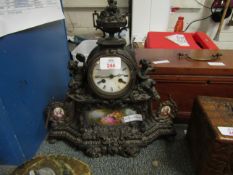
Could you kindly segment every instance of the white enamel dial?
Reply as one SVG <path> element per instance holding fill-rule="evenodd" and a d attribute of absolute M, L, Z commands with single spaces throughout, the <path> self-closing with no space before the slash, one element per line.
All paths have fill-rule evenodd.
<path fill-rule="evenodd" d="M 123 61 L 121 61 L 121 68 L 119 69 L 100 69 L 100 61 L 97 61 L 94 66 L 92 74 L 92 78 L 95 85 L 100 91 L 108 93 L 117 93 L 125 89 L 129 83 L 131 78 L 130 70 L 127 64 Z"/>

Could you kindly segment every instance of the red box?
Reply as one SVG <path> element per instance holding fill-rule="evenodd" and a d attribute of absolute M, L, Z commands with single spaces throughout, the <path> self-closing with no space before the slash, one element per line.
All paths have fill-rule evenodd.
<path fill-rule="evenodd" d="M 145 42 L 145 48 L 152 48 L 171 49 L 195 49 L 200 50 L 202 49 L 217 50 L 219 49 L 215 44 L 209 37 L 208 35 L 207 35 L 203 32 L 187 33 L 167 32 L 148 32 L 147 38 Z M 189 46 L 181 46 L 173 42 L 166 38 L 166 37 L 171 35 L 175 35 L 176 34 L 180 34 L 184 35 L 186 39 L 189 44 Z"/>

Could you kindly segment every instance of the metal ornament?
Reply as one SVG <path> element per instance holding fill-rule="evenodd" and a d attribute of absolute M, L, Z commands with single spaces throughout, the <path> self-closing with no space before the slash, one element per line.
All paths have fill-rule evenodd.
<path fill-rule="evenodd" d="M 18 167 L 13 171 L 12 175 L 91 175 L 90 171 L 89 166 L 79 160 L 65 156 L 61 156 L 51 155 L 49 156 L 39 156 L 28 161 L 22 165 Z"/>
<path fill-rule="evenodd" d="M 47 109 L 47 123 L 49 127 L 48 140 L 53 143 L 59 139 L 67 140 L 79 149 L 83 150 L 88 156 L 97 157 L 108 154 L 112 155 L 117 154 L 127 157 L 136 156 L 139 152 L 141 148 L 146 146 L 161 136 L 175 136 L 175 131 L 173 125 L 173 119 L 175 118 L 177 111 L 176 103 L 170 99 L 164 102 L 161 102 L 160 96 L 155 87 L 155 82 L 146 74 L 152 69 L 150 63 L 146 60 L 142 59 L 138 66 L 135 59 L 134 51 L 126 47 L 126 41 L 114 35 L 126 29 L 127 24 L 126 15 L 122 15 L 118 9 L 116 1 L 108 0 L 109 5 L 99 15 L 96 11 L 93 15 L 94 26 L 104 32 L 105 37 L 98 40 L 98 46 L 91 52 L 86 62 L 84 56 L 80 54 L 76 55 L 77 59 L 69 62 L 69 69 L 71 78 L 69 83 L 69 87 L 66 98 L 63 102 L 54 102 L 49 105 Z M 105 93 L 99 90 L 93 84 L 93 78 L 92 74 L 94 65 L 98 64 L 101 57 L 120 57 L 122 61 L 130 67 L 130 76 L 128 85 L 121 91 L 117 94 L 109 92 Z M 118 77 L 122 75 L 113 75 L 110 69 L 110 73 L 107 77 L 114 78 L 120 83 L 125 80 Z M 107 78 L 99 81 L 103 84 L 107 82 Z M 108 115 L 101 117 L 99 116 L 107 111 Z M 153 111 L 151 106 L 157 106 L 157 110 Z M 77 62 L 82 62 L 83 66 L 79 67 Z"/>

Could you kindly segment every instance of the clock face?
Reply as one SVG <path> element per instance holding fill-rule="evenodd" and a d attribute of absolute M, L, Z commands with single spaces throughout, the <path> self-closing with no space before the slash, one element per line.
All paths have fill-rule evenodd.
<path fill-rule="evenodd" d="M 131 89 L 131 85 L 133 84 L 134 76 L 133 72 L 132 67 L 127 59 L 118 57 L 102 57 L 94 60 L 90 67 L 88 82 L 89 80 L 89 84 L 94 92 L 98 95 L 102 97 L 110 99 L 122 97 L 124 95 Z M 111 60 L 115 60 L 112 62 L 111 64 Z"/>
<path fill-rule="evenodd" d="M 104 92 L 111 93 L 116 93 L 121 91 L 129 84 L 131 76 L 130 74 L 130 70 L 127 64 L 122 61 L 120 69 L 101 69 L 100 66 L 100 61 L 97 61 L 93 69 L 92 78 L 96 87 L 100 90 Z"/>

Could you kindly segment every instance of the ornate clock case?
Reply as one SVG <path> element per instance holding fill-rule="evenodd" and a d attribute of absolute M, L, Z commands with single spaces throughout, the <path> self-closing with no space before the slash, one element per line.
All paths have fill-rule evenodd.
<path fill-rule="evenodd" d="M 60 139 L 68 141 L 91 157 L 98 157 L 107 154 L 119 154 L 127 157 L 134 156 L 139 152 L 140 148 L 145 146 L 162 136 L 172 136 L 176 133 L 173 127 L 173 120 L 177 111 L 176 104 L 171 99 L 163 102 L 160 101 L 160 97 L 155 88 L 155 82 L 146 75 L 151 69 L 149 62 L 143 59 L 137 64 L 135 60 L 134 50 L 126 46 L 126 41 L 120 37 L 121 31 L 126 29 L 127 21 L 126 15 L 120 13 L 116 1 L 108 0 L 108 6 L 100 14 L 96 12 L 93 15 L 94 26 L 103 31 L 104 37 L 98 40 L 98 45 L 90 54 L 87 59 L 81 54 L 77 54 L 77 60 L 70 60 L 69 67 L 71 79 L 70 79 L 68 92 L 65 100 L 61 102 L 52 102 L 47 109 L 47 123 L 49 127 L 49 131 L 48 138 L 50 142 Z M 157 102 L 157 111 L 152 111 L 152 102 Z M 78 62 L 82 62 L 84 66 L 78 66 Z"/>

